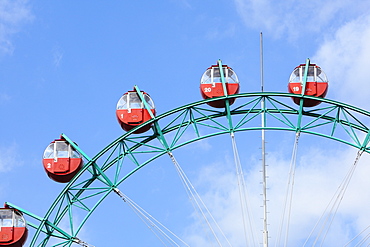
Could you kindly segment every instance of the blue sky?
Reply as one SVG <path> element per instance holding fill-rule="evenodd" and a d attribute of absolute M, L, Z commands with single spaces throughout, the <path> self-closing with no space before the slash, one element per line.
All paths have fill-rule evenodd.
<path fill-rule="evenodd" d="M 370 65 L 370 3 L 366 1 L 329 0 L 324 2 L 316 0 L 303 2 L 290 0 L 282 2 L 267 0 L 194 1 L 190 0 L 145 1 L 56 1 L 0 0 L 0 110 L 1 114 L 0 163 L 0 202 L 9 201 L 39 215 L 43 215 L 64 186 L 48 179 L 42 168 L 41 159 L 44 148 L 63 132 L 76 141 L 85 152 L 92 156 L 123 133 L 115 119 L 115 106 L 120 96 L 137 85 L 152 96 L 159 114 L 180 106 L 200 100 L 199 81 L 204 70 L 219 59 L 231 66 L 238 75 L 241 82 L 241 92 L 255 92 L 260 90 L 259 49 L 259 35 L 262 30 L 264 36 L 265 82 L 265 91 L 286 92 L 289 75 L 293 69 L 307 58 L 321 66 L 329 78 L 330 86 L 327 97 L 366 109 L 370 109 L 367 72 Z M 331 150 L 330 155 L 310 146 L 301 157 L 302 183 L 313 187 L 313 177 L 326 186 L 318 186 L 318 190 L 332 186 L 335 181 L 316 173 L 320 170 L 337 172 L 339 162 L 350 164 L 354 159 L 353 149 Z M 343 217 L 345 222 L 353 222 L 353 228 L 344 228 L 343 232 L 359 231 L 369 225 L 370 215 L 365 213 L 370 196 L 363 188 L 370 184 L 364 176 L 368 170 L 365 157 L 362 161 L 364 165 L 355 180 L 354 191 L 351 196 L 358 208 L 344 205 Z M 222 151 L 219 158 L 197 161 L 206 165 L 200 171 L 218 179 L 200 182 L 209 187 L 208 199 L 214 197 L 233 178 L 219 163 L 220 159 L 227 163 L 232 159 L 232 154 Z M 126 245 L 117 244 L 117 239 L 108 244 L 96 236 L 94 226 L 87 226 L 81 234 L 95 246 L 161 246 L 160 243 L 140 243 L 134 234 L 128 234 Z M 289 162 L 286 156 L 279 155 L 279 151 L 291 151 L 293 139 L 288 140 L 285 147 L 271 148 L 269 160 L 276 165 L 269 170 L 272 175 Z M 159 168 L 149 168 L 131 182 L 145 188 L 153 186 L 144 178 L 156 172 L 172 177 L 175 173 Z M 130 210 L 117 214 L 115 230 L 105 234 L 125 234 L 116 230 L 122 224 L 133 226 L 140 225 L 139 221 L 131 220 Z M 94 224 L 102 224 L 104 211 L 124 207 L 116 198 L 99 208 Z M 259 179 L 258 153 L 252 157 L 256 167 L 247 167 L 250 184 Z M 195 231 L 185 231 L 193 246 L 205 246 Z M 207 140 L 201 150 L 211 153 L 224 147 Z M 327 165 L 323 168 L 315 164 L 309 165 L 309 154 Z M 237 234 L 231 237 L 234 242 L 233 246 L 243 246 Z M 180 154 L 178 159 L 183 163 L 196 161 L 188 161 Z M 303 212 L 314 211 L 313 207 L 302 207 Z M 258 151 L 260 143 L 256 140 L 252 146 Z M 158 190 L 164 192 L 172 189 L 159 186 Z M 297 229 L 297 237 L 307 229 Z M 220 208 L 216 214 L 227 215 Z M 223 221 L 232 222 L 233 215 Z M 335 246 L 335 239 L 326 246 Z M 224 210 L 229 212 L 233 210 L 225 206 Z M 226 223 L 228 229 L 233 229 L 230 223 Z"/>

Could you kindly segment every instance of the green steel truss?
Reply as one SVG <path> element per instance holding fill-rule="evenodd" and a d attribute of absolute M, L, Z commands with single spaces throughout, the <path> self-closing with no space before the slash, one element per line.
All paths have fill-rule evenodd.
<path fill-rule="evenodd" d="M 154 118 L 145 124 L 152 123 L 152 129 L 146 133 L 140 134 L 132 134 L 139 126 L 131 131 L 124 134 L 115 140 L 102 150 L 94 157 L 90 158 L 79 148 L 75 146 L 87 161 L 82 169 L 65 187 L 57 197 L 43 218 L 37 216 L 11 203 L 7 204 L 22 211 L 25 215 L 29 226 L 36 229 L 30 247 L 47 246 L 51 237 L 60 242 L 51 246 L 71 246 L 74 242 L 86 246 L 82 240 L 78 239 L 78 234 L 89 217 L 111 192 L 119 193 L 118 186 L 138 170 L 157 158 L 185 145 L 210 137 L 234 132 L 260 130 L 280 130 L 305 133 L 327 138 L 352 146 L 357 149 L 370 153 L 368 124 L 370 120 L 370 112 L 342 103 L 326 99 L 285 93 L 257 92 L 259 93 L 246 93 L 235 95 L 227 95 L 217 98 L 204 100 L 173 109 Z M 209 107 L 206 103 L 215 100 L 225 100 L 237 97 L 236 103 L 231 106 L 227 103 L 225 108 L 219 109 Z M 312 108 L 302 108 L 303 99 L 314 99 L 322 102 L 319 106 Z M 63 229 L 59 227 L 61 221 L 67 219 L 70 223 L 69 229 Z M 301 98 L 301 106 L 297 106 L 292 102 L 291 97 Z M 73 214 L 78 214 L 81 221 L 76 223 L 73 219 Z M 265 125 L 261 127 L 261 114 L 265 115 Z M 265 107 L 261 110 L 261 103 L 264 99 Z M 74 144 L 67 136 L 63 135 L 73 146 Z"/>

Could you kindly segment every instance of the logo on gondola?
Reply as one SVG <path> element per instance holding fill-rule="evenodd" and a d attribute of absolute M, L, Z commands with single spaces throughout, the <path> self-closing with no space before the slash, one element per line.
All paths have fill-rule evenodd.
<path fill-rule="evenodd" d="M 9 239 L 9 235 L 6 233 L 5 233 L 1 235 L 1 240 L 8 240 Z"/>

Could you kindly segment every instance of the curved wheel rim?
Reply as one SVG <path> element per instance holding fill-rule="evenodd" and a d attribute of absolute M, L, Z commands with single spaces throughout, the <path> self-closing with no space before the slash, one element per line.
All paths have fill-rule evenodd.
<path fill-rule="evenodd" d="M 68 246 L 79 241 L 77 235 L 90 216 L 109 194 L 130 176 L 143 167 L 154 160 L 185 145 L 214 136 L 235 132 L 257 130 L 279 130 L 305 133 L 331 139 L 370 153 L 369 140 L 369 131 L 365 122 L 370 116 L 370 112 L 336 101 L 308 96 L 301 96 L 285 93 L 247 93 L 204 100 L 183 106 L 164 113 L 144 124 L 153 123 L 151 134 L 145 133 L 138 135 L 132 134 L 139 126 L 124 134 L 111 143 L 87 163 L 84 167 L 66 186 L 55 200 L 43 219 L 39 224 L 32 223 L 28 224 L 36 229 L 30 246 L 45 246 L 51 237 L 61 238 L 59 246 Z M 77 227 L 73 227 L 73 223 L 68 231 L 61 230 L 58 226 L 66 216 L 72 223 L 74 207 L 85 213 L 83 218 Z M 305 109 L 292 103 L 290 97 L 319 100 L 322 104 L 312 109 Z M 237 104 L 223 109 L 213 109 L 209 107 L 204 107 L 207 102 L 218 100 L 225 100 L 237 97 Z M 266 114 L 266 127 L 257 126 L 256 122 L 260 123 L 260 114 Z M 124 173 L 125 160 L 130 160 L 135 166 Z M 184 133 L 192 132 L 193 139 L 184 138 Z M 98 188 L 92 188 L 92 184 L 97 180 L 102 186 Z M 261 109 L 260 103 L 263 98 L 266 103 L 265 109 Z M 108 171 L 114 169 L 113 175 L 107 175 Z"/>

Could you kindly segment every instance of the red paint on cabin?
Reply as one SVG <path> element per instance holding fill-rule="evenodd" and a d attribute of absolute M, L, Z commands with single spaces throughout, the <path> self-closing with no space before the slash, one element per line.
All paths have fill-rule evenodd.
<path fill-rule="evenodd" d="M 200 87 L 201 94 L 204 99 L 219 97 L 226 95 L 238 94 L 240 86 L 238 79 L 235 73 L 231 68 L 226 65 L 222 65 L 222 69 L 225 82 L 226 92 L 224 92 L 224 87 L 222 82 L 220 70 L 219 65 L 213 65 L 207 69 L 201 78 Z M 213 107 L 218 108 L 222 108 L 226 106 L 225 100 L 219 100 L 215 101 L 207 102 L 207 104 Z M 231 105 L 235 102 L 235 98 L 229 100 L 229 104 Z"/>
<path fill-rule="evenodd" d="M 309 69 L 307 75 L 307 80 L 304 95 L 314 96 L 316 97 L 325 98 L 328 90 L 328 82 L 327 78 L 325 74 L 320 67 L 315 64 L 310 64 Z M 304 76 L 305 64 L 301 64 L 295 68 L 290 77 L 288 88 L 289 93 L 293 93 L 295 94 L 302 95 L 302 91 L 303 81 Z M 308 99 L 304 99 L 303 106 L 306 107 L 312 107 L 317 105 L 321 103 L 320 101 L 316 100 Z M 301 98 L 293 97 L 294 104 L 300 105 Z"/>
<path fill-rule="evenodd" d="M 83 160 L 81 156 L 66 140 L 62 139 L 58 139 L 49 144 L 49 146 L 45 149 L 42 162 L 44 169 L 49 177 L 56 182 L 65 183 L 69 182 L 75 175 L 79 172 L 83 165 Z"/>
<path fill-rule="evenodd" d="M 123 95 L 117 103 L 116 114 L 117 119 L 122 129 L 126 131 L 129 131 L 135 127 L 148 121 L 152 118 L 151 113 L 154 117 L 156 113 L 153 101 L 147 93 L 141 92 L 143 97 L 146 101 L 146 104 L 143 103 L 140 98 L 136 91 L 129 91 Z M 134 133 L 142 133 L 147 131 L 151 128 L 152 124 L 147 124 L 136 130 Z M 145 104 L 150 108 L 146 110 Z"/>
<path fill-rule="evenodd" d="M 0 208 L 0 246 L 15 247 L 22 247 L 26 241 L 28 234 L 28 230 L 26 226 L 26 223 L 21 213 L 15 209 L 7 208 Z"/>

